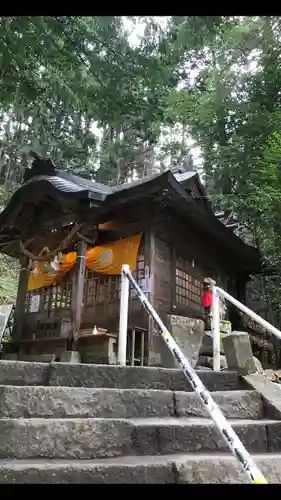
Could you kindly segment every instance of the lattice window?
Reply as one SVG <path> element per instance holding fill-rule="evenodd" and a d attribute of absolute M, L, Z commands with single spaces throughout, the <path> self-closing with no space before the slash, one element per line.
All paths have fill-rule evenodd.
<path fill-rule="evenodd" d="M 201 281 L 190 274 L 190 263 L 181 259 L 177 259 L 176 268 L 176 305 L 183 307 L 188 307 L 194 309 L 199 312 L 203 311 L 202 305 L 202 301 L 203 285 Z"/>
<path fill-rule="evenodd" d="M 40 307 L 40 311 L 46 311 L 58 309 L 70 308 L 71 304 L 72 296 L 72 289 L 73 285 L 72 278 L 72 274 L 68 272 L 68 275 L 57 283 L 52 286 L 42 288 L 38 290 L 28 292 L 26 296 L 26 303 L 25 310 L 29 312 L 37 312 Z M 37 299 L 38 306 L 37 308 L 37 304 L 34 308 L 35 298 Z"/>
<path fill-rule="evenodd" d="M 50 310 L 65 308 L 69 308 L 71 304 L 71 294 L 69 289 L 65 289 L 62 285 L 56 285 L 51 288 L 50 295 L 51 293 L 50 300 Z"/>
<path fill-rule="evenodd" d="M 143 287 L 145 283 L 145 265 L 144 256 L 143 254 L 139 254 L 137 258 L 136 268 L 133 274 L 134 277 L 141 288 L 143 288 Z M 136 293 L 134 289 L 130 286 L 130 296 L 131 298 L 136 297 Z"/>
<path fill-rule="evenodd" d="M 97 304 L 116 302 L 120 300 L 121 286 L 121 275 L 103 275 L 90 270 L 86 270 L 85 281 L 84 298 L 85 306 L 93 306 Z M 139 254 L 137 258 L 137 264 L 135 272 L 133 273 L 140 286 L 143 284 L 145 276 L 144 254 Z M 134 297 L 136 295 L 134 290 L 130 289 L 130 297 Z"/>
<path fill-rule="evenodd" d="M 110 285 L 111 283 L 111 276 L 106 275 L 98 274 L 90 270 L 86 270 L 85 280 L 84 297 L 84 303 L 86 306 L 90 306 L 108 301 Z"/>
<path fill-rule="evenodd" d="M 25 298 L 25 312 L 29 311 L 30 305 L 30 298 L 31 300 L 30 292 L 27 292 Z"/>
<path fill-rule="evenodd" d="M 40 290 L 41 294 L 42 308 L 45 310 L 43 311 L 48 311 L 49 309 L 50 296 L 52 288 L 53 287 L 47 287 Z"/>

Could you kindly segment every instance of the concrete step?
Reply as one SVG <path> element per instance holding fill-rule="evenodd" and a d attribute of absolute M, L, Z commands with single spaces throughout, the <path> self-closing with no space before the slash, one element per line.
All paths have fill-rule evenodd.
<path fill-rule="evenodd" d="M 212 421 L 202 418 L 154 418 L 140 419 L 34 419 L 0 419 L 0 433 L 1 437 L 0 458 L 35 458 L 39 457 L 85 459 L 115 457 L 113 456 L 181 453 L 205 453 L 227 451 L 225 444 L 219 435 Z M 281 421 L 265 420 L 229 420 L 235 430 L 249 452 L 261 453 L 270 452 L 279 452 L 281 448 Z"/>
<path fill-rule="evenodd" d="M 63 363 L 49 363 L 51 364 L 32 362 L 10 361 L 6 361 L 0 360 L 0 385 L 28 385 L 81 387 L 112 388 L 127 389 L 131 388 L 180 391 L 191 391 L 191 388 L 182 371 L 178 369 L 171 369 L 148 367 L 124 367 L 109 365 L 77 364 Z M 197 372 L 203 382 L 210 391 L 233 390 L 242 388 L 240 380 L 237 374 L 229 371 L 217 372 L 198 370 Z"/>
<path fill-rule="evenodd" d="M 79 483 L 104 484 L 198 484 L 202 483 L 215 484 L 244 484 L 249 482 L 246 474 L 242 472 L 235 458 L 227 454 L 202 455 L 198 454 L 194 455 L 178 454 L 180 455 L 148 456 L 134 457 L 128 456 L 102 460 L 47 460 L 43 459 L 27 460 L 0 460 L 0 484 L 30 484 L 34 483 L 45 484 L 75 484 Z M 269 483 L 281 483 L 281 455 L 277 454 L 251 455 Z"/>
<path fill-rule="evenodd" d="M 132 418 L 136 417 L 143 418 L 156 416 L 161 417 L 167 417 L 176 416 L 185 417 L 189 416 L 208 417 L 203 406 L 194 392 L 179 392 L 137 389 L 97 389 L 93 388 L 22 386 L 0 386 L 0 417 L 19 418 L 67 418 Z M 213 392 L 212 395 L 227 418 L 246 419 L 260 419 L 263 415 L 263 404 L 258 391 L 235 391 Z"/>

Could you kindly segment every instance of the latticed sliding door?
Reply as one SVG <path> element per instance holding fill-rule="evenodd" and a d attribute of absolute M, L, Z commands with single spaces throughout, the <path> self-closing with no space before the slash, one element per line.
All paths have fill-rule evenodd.
<path fill-rule="evenodd" d="M 176 267 L 175 271 L 176 275 L 175 286 L 176 287 L 175 294 L 175 299 L 176 313 L 181 315 L 197 317 L 201 317 L 203 314 L 202 300 L 203 288 L 203 273 L 197 268 L 196 270 L 196 263 L 177 256 L 176 261 Z"/>
<path fill-rule="evenodd" d="M 57 283 L 52 286 L 42 288 L 33 291 L 29 291 L 26 295 L 25 310 L 23 334 L 23 338 L 27 338 L 31 337 L 42 338 L 57 336 L 57 328 L 54 326 L 53 330 L 50 320 L 54 320 L 55 325 L 56 320 L 71 318 L 71 306 L 73 286 L 73 272 L 71 271 Z M 46 329 L 44 329 L 44 323 L 46 323 Z"/>

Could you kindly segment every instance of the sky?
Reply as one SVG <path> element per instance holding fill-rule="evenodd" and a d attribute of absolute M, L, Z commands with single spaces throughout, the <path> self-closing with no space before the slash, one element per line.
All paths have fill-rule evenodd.
<path fill-rule="evenodd" d="M 142 41 L 146 24 L 142 17 L 135 17 L 135 22 L 132 21 L 124 16 L 123 19 L 123 25 L 128 35 L 128 40 L 132 47 L 137 47 Z M 188 152 L 192 154 L 194 161 L 194 163 L 199 170 L 202 164 L 201 153 L 200 148 L 194 145 L 194 140 L 189 136 L 186 140 L 187 146 L 190 148 Z M 161 150 L 161 146 L 167 142 L 167 136 L 171 140 L 180 140 L 181 137 L 176 130 L 176 128 L 170 129 L 166 128 L 159 140 L 159 146 L 155 148 L 156 154 Z M 162 28 L 166 27 L 170 16 L 153 16 L 155 22 L 160 24 Z M 97 127 L 97 124 L 93 124 L 92 129 L 93 133 L 101 139 L 102 134 L 102 130 Z M 164 162 L 167 168 L 171 165 L 168 156 Z M 191 69 L 190 73 L 195 73 L 188 76 L 192 78 L 192 76 L 196 77 L 197 71 L 192 71 Z M 161 165 L 156 161 L 156 167 Z"/>
<path fill-rule="evenodd" d="M 129 42 L 133 47 L 137 47 L 141 42 L 143 38 L 146 24 L 143 17 L 134 16 L 134 21 L 125 16 L 123 18 L 123 24 L 124 28 L 127 32 Z M 159 145 L 155 147 L 156 155 L 161 149 L 161 145 L 173 140 L 181 140 L 181 134 L 176 130 L 181 127 L 174 127 L 169 129 L 167 128 L 164 130 L 162 135 L 159 140 Z M 188 152 L 192 154 L 196 166 L 199 172 L 202 170 L 202 157 L 200 148 L 196 146 L 195 140 L 191 136 L 187 136 L 186 143 L 189 150 Z M 253 49 L 252 53 L 244 67 L 239 67 L 239 71 L 241 75 L 247 73 L 257 71 L 258 67 L 259 51 Z M 153 20 L 165 29 L 169 20 L 169 16 L 153 16 Z M 202 68 L 193 69 L 187 68 L 189 82 L 195 79 L 199 72 Z M 95 127 L 93 130 L 97 135 L 101 137 L 102 131 Z M 169 158 L 168 156 L 164 162 L 167 168 L 169 166 Z"/>
<path fill-rule="evenodd" d="M 145 22 L 141 19 L 136 18 L 136 24 L 126 17 L 123 17 L 123 23 L 124 27 L 129 33 L 128 40 L 130 44 L 134 47 L 138 46 L 141 42 L 144 35 L 145 26 Z M 195 165 L 200 168 L 202 164 L 201 151 L 199 147 L 194 146 L 194 141 L 191 136 L 187 140 L 187 144 L 193 157 Z M 155 22 L 160 24 L 162 28 L 166 27 L 170 16 L 153 16 Z M 181 140 L 175 129 L 170 131 L 170 136 L 171 140 Z M 160 145 L 166 142 L 167 136 L 163 134 L 159 141 Z M 198 71 L 192 71 L 191 69 L 189 77 L 196 77 Z M 167 163 L 169 160 L 167 157 Z M 168 163 L 166 166 L 169 167 Z M 168 132 L 166 128 L 166 133 Z"/>

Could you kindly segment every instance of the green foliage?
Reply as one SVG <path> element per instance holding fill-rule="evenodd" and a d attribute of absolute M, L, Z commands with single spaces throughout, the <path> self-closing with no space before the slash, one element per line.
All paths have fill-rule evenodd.
<path fill-rule="evenodd" d="M 0 18 L 0 207 L 4 207 L 11 195 L 22 181 L 23 172 L 28 163 L 28 154 L 31 149 L 46 157 L 50 156 L 54 163 L 67 170 L 106 182 L 119 182 L 134 174 L 143 175 L 147 153 L 158 138 L 164 118 L 164 112 L 161 103 L 168 91 L 177 82 L 172 78 L 174 67 L 166 53 L 161 53 L 159 48 L 164 35 L 156 22 L 150 19 L 146 20 L 147 31 L 146 36 L 137 48 L 130 45 L 121 16 L 59 16 L 11 16 Z M 0 286 L 2 281 L 8 297 L 14 298 L 14 291 L 9 289 L 4 266 L 1 270 Z"/>
<path fill-rule="evenodd" d="M 0 254 L 0 304 L 6 304 L 15 303 L 17 293 L 17 289 L 19 268 L 18 263 L 14 259 L 10 258 L 6 255 Z"/>
<path fill-rule="evenodd" d="M 278 216 L 280 210 L 281 96 L 280 36 L 281 26 L 279 16 L 172 16 L 162 25 L 153 17 L 129 17 L 134 28 L 144 26 L 144 35 L 136 46 L 129 43 L 129 33 L 121 16 L 11 16 L 0 18 L 0 178 L 2 182 L 0 205 L 4 206 L 21 179 L 30 148 L 51 158 L 61 167 L 104 182 L 116 183 L 135 175 L 143 175 L 148 172 L 154 154 L 160 169 L 165 164 L 177 164 L 187 152 L 192 141 L 201 150 L 204 179 L 215 207 L 222 208 L 237 217 L 240 234 L 248 241 L 259 245 L 266 261 L 277 269 L 275 277 L 266 279 L 266 298 L 273 303 L 277 314 L 280 302 L 280 259 L 281 229 Z"/>
<path fill-rule="evenodd" d="M 267 277 L 264 298 L 271 303 L 277 324 L 281 324 L 280 306 L 281 300 L 280 284 L 281 226 L 279 221 L 280 205 L 280 157 L 281 153 L 280 126 L 281 111 L 280 30 L 280 18 L 256 16 L 251 18 L 220 18 L 217 23 L 207 23 L 203 31 L 205 36 L 200 43 L 200 33 L 194 39 L 194 48 L 193 52 L 183 41 L 177 45 L 177 52 L 181 51 L 181 59 L 188 66 L 198 68 L 192 83 L 187 77 L 181 90 L 173 89 L 168 96 L 166 110 L 169 120 L 173 121 L 177 120 L 186 123 L 202 152 L 205 180 L 216 206 L 232 213 L 239 221 L 239 233 L 245 237 L 247 241 L 258 245 L 268 266 L 275 268 L 274 275 Z M 175 21 L 175 32 L 187 31 L 187 26 L 194 21 L 184 17 Z"/>
<path fill-rule="evenodd" d="M 124 31 L 121 17 L 112 16 L 100 17 L 13 16 L 0 18 L 0 77 L 1 87 L 0 114 L 1 118 L 0 135 L 0 173 L 5 182 L 21 182 L 23 168 L 26 164 L 28 151 L 32 149 L 45 156 L 49 156 L 62 167 L 89 177 L 95 176 L 100 162 L 105 172 L 98 176 L 108 178 L 107 159 L 112 178 L 120 177 L 120 162 L 128 163 L 136 146 L 139 155 L 145 145 L 154 143 L 160 132 L 160 126 L 163 121 L 163 112 L 160 101 L 171 86 L 171 76 L 175 67 L 164 65 L 166 58 L 150 52 L 157 49 L 162 35 L 154 36 L 158 29 L 154 26 L 145 43 L 137 48 L 131 46 Z M 100 144 L 100 137 L 109 127 L 111 140 Z M 128 134 L 131 142 L 128 148 Z"/>

